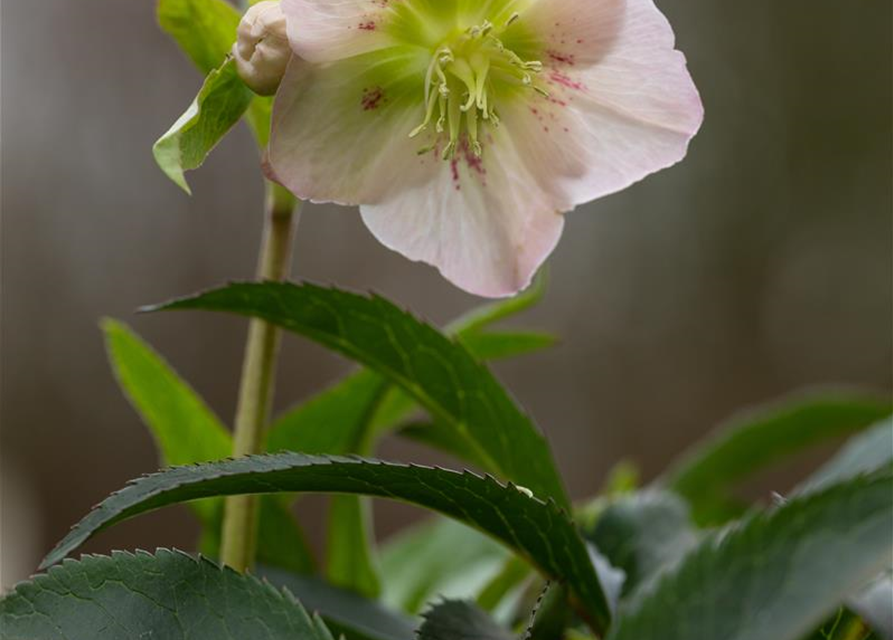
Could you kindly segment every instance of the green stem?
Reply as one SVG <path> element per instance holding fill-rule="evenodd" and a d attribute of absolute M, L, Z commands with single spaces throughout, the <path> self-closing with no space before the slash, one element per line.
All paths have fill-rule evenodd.
<path fill-rule="evenodd" d="M 272 325 L 260 319 L 251 319 L 243 364 L 235 422 L 233 455 L 237 457 L 262 453 L 264 449 L 265 437 L 275 377 L 275 368 L 281 332 Z M 259 280 L 284 280 L 289 270 L 293 238 L 299 215 L 296 199 L 286 189 L 268 182 L 265 226 L 257 275 Z M 258 501 L 256 496 L 242 495 L 226 498 L 222 535 L 221 561 L 242 573 L 253 565 L 256 550 Z"/>

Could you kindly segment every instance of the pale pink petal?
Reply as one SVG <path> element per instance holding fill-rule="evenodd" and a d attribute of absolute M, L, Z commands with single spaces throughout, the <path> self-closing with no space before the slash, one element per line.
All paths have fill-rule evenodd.
<path fill-rule="evenodd" d="M 295 53 L 307 60 L 318 62 L 337 60 L 388 46 L 390 39 L 381 28 L 382 17 L 386 10 L 387 0 L 282 0 L 282 9 L 286 16 L 290 43 Z"/>
<path fill-rule="evenodd" d="M 614 45 L 624 25 L 628 4 L 643 0 L 562 0 L 532 0 L 531 6 L 523 10 L 519 23 L 536 38 L 545 49 L 544 63 L 551 61 L 566 62 L 578 65 L 593 64 L 602 58 Z"/>
<path fill-rule="evenodd" d="M 400 54 L 381 52 L 371 59 L 370 54 L 323 65 L 312 64 L 297 58 L 292 59 L 275 100 L 270 144 L 267 157 L 267 170 L 271 177 L 290 189 L 298 197 L 316 202 L 336 202 L 342 204 L 377 203 L 392 191 L 428 179 L 431 169 L 417 153 L 424 141 L 409 139 L 409 133 L 423 118 L 422 101 L 415 96 L 402 95 L 389 84 L 375 84 L 371 79 L 389 78 L 389 82 L 401 82 L 401 74 L 416 72 Z"/>
<path fill-rule="evenodd" d="M 549 92 L 549 97 L 536 96 L 526 104 L 514 103 L 506 105 L 501 112 L 505 127 L 511 129 L 531 173 L 539 177 L 545 187 L 578 204 L 621 190 L 652 173 L 676 163 L 685 156 L 689 142 L 699 129 L 703 118 L 703 108 L 696 88 L 687 70 L 684 56 L 673 48 L 673 34 L 669 25 L 650 0 L 628 0 L 622 29 L 617 33 L 612 47 L 595 65 L 580 65 L 564 61 L 549 61 L 539 80 Z"/>
<path fill-rule="evenodd" d="M 430 154 L 426 157 L 434 163 L 435 173 L 431 182 L 397 192 L 384 203 L 361 206 L 362 217 L 370 230 L 382 243 L 410 258 L 436 266 L 444 276 L 458 286 L 474 294 L 490 297 L 510 296 L 527 286 L 537 269 L 553 250 L 560 237 L 563 226 L 562 211 L 571 207 L 568 202 L 556 199 L 539 185 L 539 181 L 520 160 L 514 141 L 507 128 L 500 128 L 493 139 L 486 145 L 483 158 L 476 158 L 465 148 L 461 148 L 454 161 L 442 161 Z"/>

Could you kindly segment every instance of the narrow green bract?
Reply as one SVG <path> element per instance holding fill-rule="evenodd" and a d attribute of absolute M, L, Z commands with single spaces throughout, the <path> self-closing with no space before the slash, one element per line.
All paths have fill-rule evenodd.
<path fill-rule="evenodd" d="M 233 61 L 229 60 L 220 67 L 210 72 L 195 100 L 172 126 L 153 146 L 153 153 L 158 164 L 165 174 L 186 192 L 191 193 L 184 174 L 186 170 L 198 168 L 216 145 L 239 120 L 249 107 L 254 95 L 243 83 L 239 77 Z"/>

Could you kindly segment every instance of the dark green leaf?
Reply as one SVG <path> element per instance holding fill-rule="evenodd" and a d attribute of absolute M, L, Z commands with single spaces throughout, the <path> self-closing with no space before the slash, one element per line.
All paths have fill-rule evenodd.
<path fill-rule="evenodd" d="M 217 69 L 211 71 L 194 101 L 172 126 L 153 146 L 153 153 L 157 163 L 167 176 L 189 194 L 190 190 L 185 178 L 185 171 L 198 168 L 217 144 L 239 120 L 248 108 L 254 95 L 244 84 L 238 75 L 234 61 L 230 59 Z"/>
<path fill-rule="evenodd" d="M 218 566 L 207 560 L 197 560 L 183 553 L 161 550 L 155 554 L 114 552 L 111 557 L 85 556 L 79 561 L 71 560 L 21 585 L 0 601 L 0 627 L 4 640 L 108 640 L 153 638 L 175 640 L 331 640 L 331 635 L 320 620 L 310 618 L 298 602 L 289 595 L 255 579 Z"/>
<path fill-rule="evenodd" d="M 893 468 L 888 468 L 788 502 L 772 512 L 754 515 L 733 529 L 711 536 L 689 553 L 676 570 L 660 579 L 655 588 L 642 593 L 620 616 L 608 640 L 798 640 L 834 612 L 847 596 L 891 563 L 890 531 L 893 524 Z"/>
<path fill-rule="evenodd" d="M 512 634 L 498 625 L 492 618 L 473 603 L 464 601 L 447 600 L 434 606 L 423 615 L 425 619 L 417 634 L 418 640 L 515 640 Z"/>
<path fill-rule="evenodd" d="M 377 602 L 362 597 L 353 592 L 337 588 L 317 578 L 297 575 L 274 569 L 262 567 L 258 569 L 258 574 L 271 582 L 274 586 L 287 588 L 303 605 L 307 610 L 320 614 L 333 633 L 342 633 L 350 640 L 414 640 L 414 621 L 402 614 L 387 609 Z"/>
<path fill-rule="evenodd" d="M 582 614 L 597 628 L 604 628 L 610 618 L 607 602 L 583 541 L 567 514 L 552 501 L 544 502 L 510 485 L 504 487 L 492 478 L 446 470 L 352 458 L 306 456 L 301 454 L 273 454 L 165 470 L 139 479 L 108 498 L 82 520 L 44 560 L 43 566 L 49 566 L 63 558 L 97 532 L 127 518 L 168 505 L 201 498 L 225 495 L 285 492 L 326 492 L 360 494 L 399 500 L 434 510 L 481 530 L 507 545 L 539 567 L 545 575 L 566 581 Z"/>
<path fill-rule="evenodd" d="M 382 550 L 383 600 L 393 607 L 413 614 L 420 613 L 428 602 L 436 596 L 451 598 L 469 598 L 474 596 L 480 588 L 499 572 L 508 555 L 503 547 L 490 538 L 471 528 L 445 518 L 437 518 L 405 531 L 384 545 Z M 518 558 L 526 573 L 530 571 L 529 564 Z"/>
<path fill-rule="evenodd" d="M 172 37 L 198 68 L 202 74 L 206 75 L 221 65 L 236 39 L 236 31 L 241 18 L 240 13 L 230 4 L 222 0 L 159 0 L 157 6 L 157 18 L 162 29 Z"/>
<path fill-rule="evenodd" d="M 688 506 L 679 498 L 669 492 L 647 491 L 620 498 L 605 509 L 592 529 L 583 533 L 613 565 L 623 570 L 626 576 L 623 586 L 623 594 L 627 595 L 637 587 L 651 580 L 662 572 L 671 567 L 697 544 L 697 535 L 690 519 Z"/>
<path fill-rule="evenodd" d="M 718 429 L 716 433 L 676 464 L 665 480 L 668 486 L 686 498 L 692 504 L 694 520 L 703 524 L 714 524 L 723 520 L 714 513 L 717 507 L 724 508 L 726 491 L 736 482 L 790 455 L 827 440 L 861 431 L 890 414 L 891 408 L 889 401 L 859 393 L 844 391 L 821 391 L 795 395 L 767 406 L 763 406 L 734 417 Z"/>
<path fill-rule="evenodd" d="M 495 379 L 465 348 L 380 297 L 368 297 L 307 284 L 269 283 L 236 284 L 158 306 L 154 310 L 197 309 L 223 311 L 259 317 L 288 330 L 301 334 L 367 365 L 403 388 L 434 416 L 464 436 L 480 458 L 488 461 L 488 470 L 525 486 L 542 498 L 550 497 L 567 509 L 569 502 L 546 440 Z"/>
<path fill-rule="evenodd" d="M 344 381 L 331 387 L 296 409 L 286 413 L 269 431 L 267 449 L 272 452 L 289 450 L 312 454 L 367 453 L 370 448 L 370 425 L 373 415 L 389 386 L 382 377 L 368 370 L 363 370 L 347 377 Z M 368 596 L 375 596 L 381 591 L 377 565 L 371 543 L 371 530 L 368 506 L 363 504 L 364 498 L 353 496 L 332 497 L 328 529 L 326 574 L 333 583 Z"/>
<path fill-rule="evenodd" d="M 284 415 L 271 427 L 268 439 L 268 450 L 272 452 L 288 450 L 314 454 L 372 453 L 377 440 L 418 409 L 416 402 L 399 388 L 390 384 L 381 376 L 369 370 L 360 370 Z M 350 496 L 333 498 L 334 507 L 329 522 L 327 548 L 329 555 L 327 574 L 334 583 L 367 595 L 377 594 L 379 579 L 367 518 L 362 517 L 364 499 Z M 512 355 L 504 337 L 500 334 L 485 334 L 478 331 L 486 325 L 477 321 L 467 346 L 477 358 Z M 458 457 L 467 459 L 473 451 L 462 436 L 447 428 L 433 434 L 444 436 L 439 440 L 431 440 L 428 444 L 441 445 L 449 438 Z M 495 308 L 511 307 L 512 311 L 519 311 L 539 299 L 542 287 L 538 285 L 521 294 L 523 304 L 501 302 Z M 521 350 L 547 346 L 545 340 L 521 340 L 514 345 L 514 356 Z M 451 329 L 461 336 L 466 336 L 466 328 L 460 322 Z M 486 461 L 473 460 L 479 468 L 486 468 Z M 449 546 L 440 551 L 449 553 Z"/>

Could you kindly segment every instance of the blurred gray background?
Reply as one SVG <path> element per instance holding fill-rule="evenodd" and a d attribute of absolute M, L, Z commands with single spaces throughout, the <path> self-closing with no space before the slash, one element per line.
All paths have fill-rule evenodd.
<path fill-rule="evenodd" d="M 575 497 L 596 491 L 613 462 L 631 458 L 651 478 L 678 452 L 735 409 L 809 384 L 843 382 L 891 393 L 893 147 L 891 141 L 891 3 L 887 0 L 751 0 L 662 0 L 706 103 L 707 119 L 685 162 L 628 190 L 570 213 L 565 237 L 551 261 L 551 287 L 545 304 L 514 323 L 556 332 L 564 342 L 555 350 L 497 366 L 497 373 L 546 430 Z M 240 127 L 191 178 L 195 195 L 189 199 L 156 170 L 149 147 L 192 100 L 201 79 L 154 23 L 152 0 L 117 2 L 110 0 L 4 0 L 2 9 L 2 515 L 4 587 L 32 571 L 39 557 L 91 506 L 134 475 L 156 469 L 152 442 L 109 375 L 97 322 L 105 315 L 126 320 L 162 352 L 226 420 L 232 415 L 245 330 L 242 320 L 199 313 L 133 317 L 135 307 L 252 274 L 260 235 L 262 186 L 250 135 Z M 355 210 L 312 206 L 302 217 L 294 275 L 382 293 L 438 324 L 478 304 L 431 271 L 387 251 L 365 231 Z M 349 364 L 296 337 L 286 338 L 276 400 L 280 409 L 320 389 L 348 370 Z M 97 538 L 89 550 L 193 544 L 195 530 L 186 511 L 171 509 L 127 523 Z M 379 511 L 379 533 L 391 532 L 410 512 L 390 507 Z M 382 455 L 431 459 L 426 452 L 388 442 Z M 308 528 L 318 528 L 320 501 L 303 513 Z"/>

